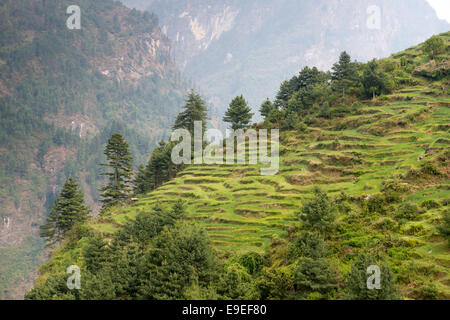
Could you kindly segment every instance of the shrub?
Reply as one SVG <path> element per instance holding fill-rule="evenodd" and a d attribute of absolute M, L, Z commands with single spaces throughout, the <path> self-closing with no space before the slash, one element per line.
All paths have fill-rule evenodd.
<path fill-rule="evenodd" d="M 450 209 L 448 209 L 444 211 L 443 214 L 442 219 L 443 217 L 443 222 L 438 228 L 439 232 L 448 240 L 450 246 Z"/>
<path fill-rule="evenodd" d="M 370 198 L 367 202 L 367 206 L 369 213 L 374 213 L 385 214 L 386 210 L 385 206 L 386 206 L 385 198 L 381 193 Z"/>
<path fill-rule="evenodd" d="M 435 283 L 430 280 L 424 283 L 423 283 L 420 289 L 421 290 L 415 290 L 415 293 L 427 300 L 433 300 L 437 299 L 439 295 L 439 291 L 438 290 Z"/>
<path fill-rule="evenodd" d="M 297 131 L 300 133 L 306 133 L 308 129 L 308 127 L 304 122 L 300 122 L 297 127 Z"/>
<path fill-rule="evenodd" d="M 413 220 L 417 217 L 417 215 L 419 212 L 419 208 L 414 204 L 408 202 L 408 203 L 403 204 L 399 209 L 398 213 L 396 214 L 396 218 L 402 219 Z"/>
<path fill-rule="evenodd" d="M 264 268 L 261 275 L 257 281 L 257 286 L 261 294 L 261 299 L 265 300 L 270 299 L 284 299 L 288 297 L 292 290 L 294 286 L 294 276 L 292 272 L 291 267 L 281 267 L 277 268 Z"/>
<path fill-rule="evenodd" d="M 382 230 L 393 230 L 396 225 L 396 223 L 393 219 L 389 218 L 384 218 L 383 220 L 376 224 L 377 228 L 381 229 Z"/>
<path fill-rule="evenodd" d="M 259 254 L 255 252 L 250 252 L 240 256 L 238 259 L 239 264 L 246 268 L 246 269 L 249 274 L 255 274 L 260 272 L 263 266 L 263 259 L 260 254 Z"/>
<path fill-rule="evenodd" d="M 217 292 L 224 297 L 230 299 L 241 299 L 246 298 L 247 294 L 251 289 L 251 277 L 246 268 L 239 264 L 234 263 L 227 266 L 224 272 L 219 281 L 217 288 Z"/>
<path fill-rule="evenodd" d="M 421 224 L 414 224 L 409 227 L 410 228 L 405 229 L 405 234 L 412 235 L 419 235 L 423 233 L 425 229 L 423 225 Z"/>
<path fill-rule="evenodd" d="M 438 208 L 440 207 L 439 203 L 435 202 L 437 201 L 431 200 L 426 200 L 421 203 L 421 207 L 425 208 L 429 210 L 434 208 Z"/>
<path fill-rule="evenodd" d="M 439 176 L 440 174 L 440 173 L 431 162 L 426 162 L 421 165 L 421 172 L 428 175 Z"/>

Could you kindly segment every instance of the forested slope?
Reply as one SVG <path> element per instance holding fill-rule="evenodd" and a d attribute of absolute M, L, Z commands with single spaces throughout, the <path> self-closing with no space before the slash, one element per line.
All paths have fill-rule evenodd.
<path fill-rule="evenodd" d="M 43 244 L 38 237 L 38 227 L 64 180 L 71 175 L 80 180 L 90 206 L 96 213 L 100 176 L 96 166 L 103 160 L 102 149 L 111 133 L 121 131 L 127 138 L 136 161 L 143 162 L 161 138 L 165 135 L 180 107 L 185 90 L 185 84 L 172 61 L 168 39 L 162 34 L 155 15 L 131 10 L 116 2 L 108 0 L 50 1 L 39 0 L 7 1 L 0 4 L 0 234 L 0 297 L 20 297 L 28 273 L 32 271 L 42 253 Z M 78 5 L 81 10 L 81 30 L 70 30 L 65 26 L 69 15 L 65 13 L 69 5 Z"/>
<path fill-rule="evenodd" d="M 169 299 L 192 298 L 229 299 L 446 299 L 450 297 L 449 250 L 449 134 L 450 112 L 449 78 L 450 34 L 446 33 L 432 39 L 437 46 L 418 45 L 384 59 L 363 64 L 353 63 L 344 52 L 331 72 L 322 72 L 314 68 L 306 68 L 281 86 L 276 100 L 266 102 L 261 110 L 266 120 L 254 128 L 281 128 L 280 172 L 273 176 L 260 176 L 259 165 L 191 165 L 154 191 L 138 195 L 139 201 L 129 205 L 113 207 L 102 216 L 71 232 L 61 247 L 55 250 L 49 263 L 43 265 L 34 289 L 27 294 L 28 299 L 76 298 L 89 299 Z M 68 290 L 65 284 L 67 265 L 79 265 L 83 273 L 81 290 Z M 379 265 L 382 273 L 382 290 L 366 290 L 366 267 L 375 264 Z"/>

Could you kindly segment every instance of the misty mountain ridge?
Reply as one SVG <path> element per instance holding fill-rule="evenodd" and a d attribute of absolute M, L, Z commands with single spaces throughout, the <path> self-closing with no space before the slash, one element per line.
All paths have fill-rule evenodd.
<path fill-rule="evenodd" d="M 252 0 L 246 1 L 230 0 L 218 1 L 198 0 L 124 0 L 125 5 L 146 8 L 158 16 L 162 29 L 173 43 L 173 53 L 180 69 L 197 83 L 221 114 L 235 95 L 244 94 L 255 110 L 266 97 L 272 98 L 279 87 L 279 83 L 306 65 L 314 65 L 323 70 L 328 70 L 345 49 L 354 59 L 364 62 L 374 58 L 380 58 L 423 41 L 431 35 L 447 31 L 450 25 L 445 21 L 439 20 L 433 8 L 424 0 L 403 0 L 397 1 L 377 0 L 373 1 L 365 0 L 356 2 L 337 0 Z"/>
<path fill-rule="evenodd" d="M 72 176 L 79 181 L 85 193 L 87 202 L 95 214 L 98 210 L 98 188 L 103 178 L 97 170 L 103 159 L 103 147 L 112 132 L 122 132 L 127 138 L 136 161 L 135 166 L 146 161 L 153 148 L 167 133 L 181 107 L 187 87 L 170 54 L 170 43 L 159 27 L 157 18 L 149 12 L 139 12 L 109 0 L 87 1 L 29 0 L 24 1 L 2 1 L 0 5 L 0 138 L 0 178 L 2 182 L 0 189 L 0 297 L 20 297 L 29 281 L 28 274 L 41 260 L 42 244 L 38 235 L 39 227 L 65 179 Z M 81 30 L 70 30 L 65 26 L 69 15 L 65 13 L 68 5 L 78 5 L 81 9 Z"/>

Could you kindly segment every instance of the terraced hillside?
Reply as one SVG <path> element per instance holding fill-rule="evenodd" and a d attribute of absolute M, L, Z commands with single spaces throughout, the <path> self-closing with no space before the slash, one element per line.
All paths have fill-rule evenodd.
<path fill-rule="evenodd" d="M 307 135 L 289 131 L 282 138 L 280 173 L 274 176 L 260 176 L 259 167 L 234 165 L 191 166 L 155 192 L 142 196 L 138 202 L 129 207 L 116 209 L 109 222 L 96 222 L 92 225 L 101 232 L 113 232 L 128 220 L 157 203 L 172 203 L 180 197 L 187 201 L 189 218 L 197 222 L 207 230 L 217 248 L 224 251 L 240 252 L 253 251 L 264 252 L 275 237 L 282 237 L 286 235 L 285 229 L 298 220 L 295 214 L 305 199 L 310 199 L 314 186 L 319 186 L 332 195 L 338 195 L 343 192 L 351 196 L 368 199 L 382 191 L 387 181 L 398 178 L 407 190 L 403 201 L 423 207 L 428 203 L 446 204 L 450 198 L 450 186 L 448 161 L 450 141 L 449 127 L 450 121 L 450 96 L 440 85 L 417 79 L 417 85 L 400 90 L 377 101 L 366 101 L 367 105 L 359 109 L 357 115 L 331 121 L 320 127 L 309 127 Z M 414 245 L 410 253 L 419 264 L 431 266 L 440 274 L 440 282 L 450 294 L 449 281 L 450 252 L 444 240 L 436 238 L 436 224 L 440 218 L 440 208 L 430 208 L 416 220 L 405 223 L 395 231 L 389 231 L 394 238 Z M 349 239 L 345 240 L 350 247 L 360 241 L 370 241 L 370 238 L 384 237 L 385 229 L 378 227 L 387 219 L 394 224 L 399 223 L 394 216 L 377 215 L 368 219 L 365 227 L 348 235 Z M 435 162 L 442 172 L 442 177 L 424 181 L 410 180 L 407 175 L 416 170 L 420 170 L 422 163 Z M 408 54 L 413 55 L 415 50 L 411 49 Z M 392 58 L 400 58 L 402 52 Z M 342 215 L 341 219 L 350 218 Z"/>
<path fill-rule="evenodd" d="M 375 100 L 356 101 L 348 114 L 330 119 L 317 119 L 304 130 L 284 131 L 281 135 L 279 174 L 272 176 L 260 176 L 260 165 L 192 165 L 180 173 L 177 177 L 151 193 L 140 195 L 138 201 L 127 206 L 114 208 L 108 215 L 88 223 L 107 238 L 140 213 L 150 212 L 156 202 L 164 206 L 175 203 L 180 197 L 187 202 L 187 220 L 195 221 L 207 231 L 223 260 L 237 253 L 254 251 L 264 254 L 281 244 L 289 242 L 289 233 L 300 225 L 297 214 L 305 201 L 313 197 L 314 188 L 319 187 L 341 204 L 334 234 L 327 239 L 333 250 L 333 258 L 342 274 L 349 270 L 351 261 L 358 250 L 365 248 L 378 248 L 384 252 L 404 296 L 412 298 L 450 298 L 450 252 L 447 242 L 435 228 L 442 222 L 441 214 L 448 208 L 450 197 L 449 163 L 450 149 L 450 103 L 448 69 L 449 59 L 444 59 L 432 64 L 422 55 L 420 47 L 414 47 L 379 62 L 398 64 L 406 58 L 416 67 L 408 84 L 388 95 L 384 95 Z M 423 75 L 438 72 L 448 73 L 437 81 Z M 275 259 L 271 265 L 282 267 L 284 262 Z M 442 36 L 449 44 L 450 32 Z M 386 206 L 379 205 L 385 200 Z"/>
<path fill-rule="evenodd" d="M 176 178 L 154 192 L 141 197 L 139 202 L 127 208 L 121 208 L 112 213 L 113 224 L 95 223 L 95 227 L 102 231 L 115 231 L 115 224 L 120 225 L 157 202 L 170 203 L 181 197 L 187 200 L 190 218 L 203 224 L 209 231 L 216 244 L 225 250 L 264 250 L 274 234 L 281 236 L 285 227 L 297 219 L 294 213 L 300 208 L 302 199 L 308 198 L 314 186 L 320 185 L 325 190 L 333 194 L 344 192 L 352 195 L 369 197 L 381 190 L 386 179 L 405 174 L 425 161 L 445 156 L 449 147 L 450 97 L 429 96 L 437 92 L 427 86 L 417 86 L 386 97 L 382 106 L 372 105 L 360 109 L 361 115 L 353 116 L 330 124 L 329 128 L 310 128 L 310 134 L 301 135 L 291 132 L 286 134 L 281 149 L 282 158 L 279 175 L 262 177 L 257 166 L 219 165 L 194 165 L 184 171 Z M 406 200 L 422 199 L 442 201 L 450 195 L 447 188 L 448 180 L 423 186 L 414 186 L 414 192 Z M 342 125 L 346 125 L 349 129 L 336 131 Z"/>

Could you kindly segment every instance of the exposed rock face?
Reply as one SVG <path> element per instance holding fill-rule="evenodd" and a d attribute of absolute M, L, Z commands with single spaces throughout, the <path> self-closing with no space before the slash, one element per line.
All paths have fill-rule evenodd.
<path fill-rule="evenodd" d="M 98 57 L 95 62 L 96 67 L 98 71 L 108 78 L 115 79 L 120 82 L 124 80 L 129 80 L 134 81 L 156 74 L 163 78 L 169 73 L 177 71 L 170 55 L 171 48 L 169 41 L 158 27 L 151 32 L 133 34 L 127 37 L 110 35 L 108 40 L 113 44 L 111 49 L 113 54 L 107 59 L 103 57 Z M 126 28 L 129 26 L 125 25 L 121 28 Z"/>
<path fill-rule="evenodd" d="M 173 42 L 175 58 L 180 68 L 196 81 L 209 97 L 212 102 L 223 111 L 233 96 L 243 93 L 256 109 L 265 97 L 273 97 L 281 81 L 290 76 L 305 65 L 314 65 L 322 69 L 328 69 L 337 59 L 340 53 L 345 50 L 354 58 L 364 62 L 375 57 L 383 57 L 421 42 L 433 34 L 449 30 L 449 24 L 438 19 L 434 11 L 425 0 L 245 0 L 223 0 L 219 1 L 201 0 L 147 0 L 148 8 L 158 15 L 163 30 Z M 146 0 L 124 0 L 125 4 L 144 6 Z"/>
<path fill-rule="evenodd" d="M 2 127 L 0 149 L 0 298 L 20 298 L 28 286 L 37 266 L 35 257 L 42 256 L 43 243 L 39 238 L 39 226 L 44 220 L 47 208 L 51 205 L 65 179 L 71 174 L 78 180 L 85 193 L 85 199 L 94 214 L 98 211 L 98 166 L 104 144 L 112 133 L 117 131 L 125 133 L 137 165 L 146 161 L 153 146 L 168 132 L 181 107 L 186 90 L 184 82 L 171 56 L 171 43 L 160 28 L 156 17 L 148 13 L 137 12 L 112 1 L 100 0 L 75 3 L 65 0 L 32 0 L 12 1 L 0 1 L 1 20 L 0 26 L 0 112 L 2 123 L 15 130 L 7 130 Z M 65 10 L 71 4 L 81 4 L 81 30 L 67 31 Z M 28 114 L 32 115 L 30 119 L 23 117 Z"/>

